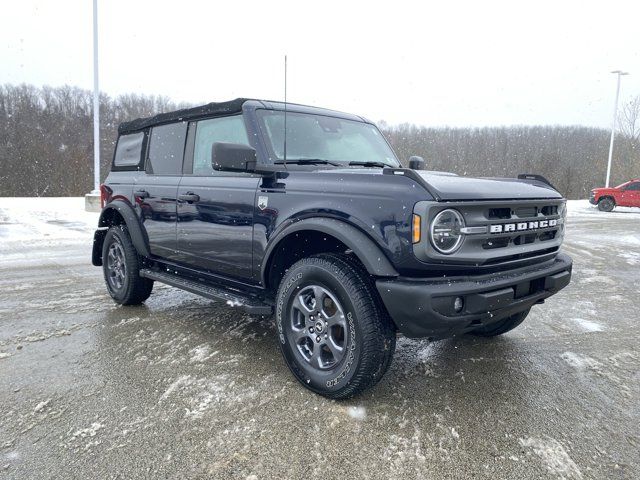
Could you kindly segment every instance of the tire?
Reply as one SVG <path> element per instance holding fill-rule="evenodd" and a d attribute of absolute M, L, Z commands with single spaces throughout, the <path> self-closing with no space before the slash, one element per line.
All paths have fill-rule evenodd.
<path fill-rule="evenodd" d="M 599 200 L 597 205 L 599 210 L 605 212 L 610 212 L 614 209 L 615 205 L 615 201 L 612 198 L 608 197 L 604 197 Z"/>
<path fill-rule="evenodd" d="M 105 237 L 102 250 L 103 268 L 104 279 L 109 293 L 116 303 L 123 305 L 138 305 L 145 301 L 150 295 L 153 288 L 153 281 L 139 276 L 139 272 L 141 263 L 140 258 L 131 240 L 125 225 L 117 225 L 109 229 Z"/>
<path fill-rule="evenodd" d="M 520 312 L 488 326 L 475 329 L 471 332 L 473 335 L 485 337 L 491 337 L 501 335 L 512 330 L 521 324 L 529 314 L 530 309 Z"/>
<path fill-rule="evenodd" d="M 379 297 L 372 280 L 359 264 L 344 254 L 321 254 L 300 260 L 289 269 L 282 280 L 277 293 L 276 320 L 279 347 L 286 363 L 298 381 L 311 391 L 332 399 L 343 399 L 355 396 L 378 382 L 390 366 L 396 343 L 395 328 Z"/>

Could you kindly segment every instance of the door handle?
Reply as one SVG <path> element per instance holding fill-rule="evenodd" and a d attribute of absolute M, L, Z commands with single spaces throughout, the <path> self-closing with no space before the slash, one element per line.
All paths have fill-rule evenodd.
<path fill-rule="evenodd" d="M 186 203 L 198 202 L 200 199 L 199 195 L 195 194 L 191 192 L 188 192 L 185 194 L 178 195 L 178 199 L 181 201 L 188 202 Z"/>
<path fill-rule="evenodd" d="M 134 192 L 134 196 L 136 197 L 143 198 L 147 198 L 151 195 L 145 190 L 139 190 Z"/>

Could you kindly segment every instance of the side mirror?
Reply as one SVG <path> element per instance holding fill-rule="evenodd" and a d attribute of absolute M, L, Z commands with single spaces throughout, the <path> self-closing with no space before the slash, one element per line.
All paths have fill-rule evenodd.
<path fill-rule="evenodd" d="M 256 150 L 246 145 L 220 142 L 214 142 L 212 148 L 211 157 L 212 169 L 219 171 L 255 172 L 257 160 Z"/>
<path fill-rule="evenodd" d="M 419 156 L 411 156 L 409 159 L 409 168 L 413 170 L 422 170 L 424 166 L 425 162 L 423 158 Z"/>

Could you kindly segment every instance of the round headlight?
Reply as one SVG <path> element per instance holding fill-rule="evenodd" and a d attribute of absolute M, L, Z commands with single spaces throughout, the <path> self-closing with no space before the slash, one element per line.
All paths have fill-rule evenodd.
<path fill-rule="evenodd" d="M 464 225 L 464 220 L 462 216 L 458 211 L 451 209 L 446 209 L 437 214 L 431 223 L 430 230 L 430 240 L 435 249 L 444 254 L 450 254 L 456 251 L 460 246 L 463 240 L 463 234 L 459 231 Z"/>

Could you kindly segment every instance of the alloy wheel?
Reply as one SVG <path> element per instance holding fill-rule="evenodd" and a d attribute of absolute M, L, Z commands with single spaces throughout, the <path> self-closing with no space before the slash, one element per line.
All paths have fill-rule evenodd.
<path fill-rule="evenodd" d="M 118 241 L 115 241 L 109 246 L 107 260 L 108 280 L 110 284 L 114 289 L 119 290 L 123 287 L 126 274 L 126 268 L 123 248 Z"/>
<path fill-rule="evenodd" d="M 323 370 L 335 367 L 344 357 L 346 350 L 347 326 L 343 308 L 334 295 L 324 287 L 317 285 L 310 285 L 300 289 L 293 301 L 290 313 L 290 324 L 294 342 L 301 357 L 312 367 Z"/>

